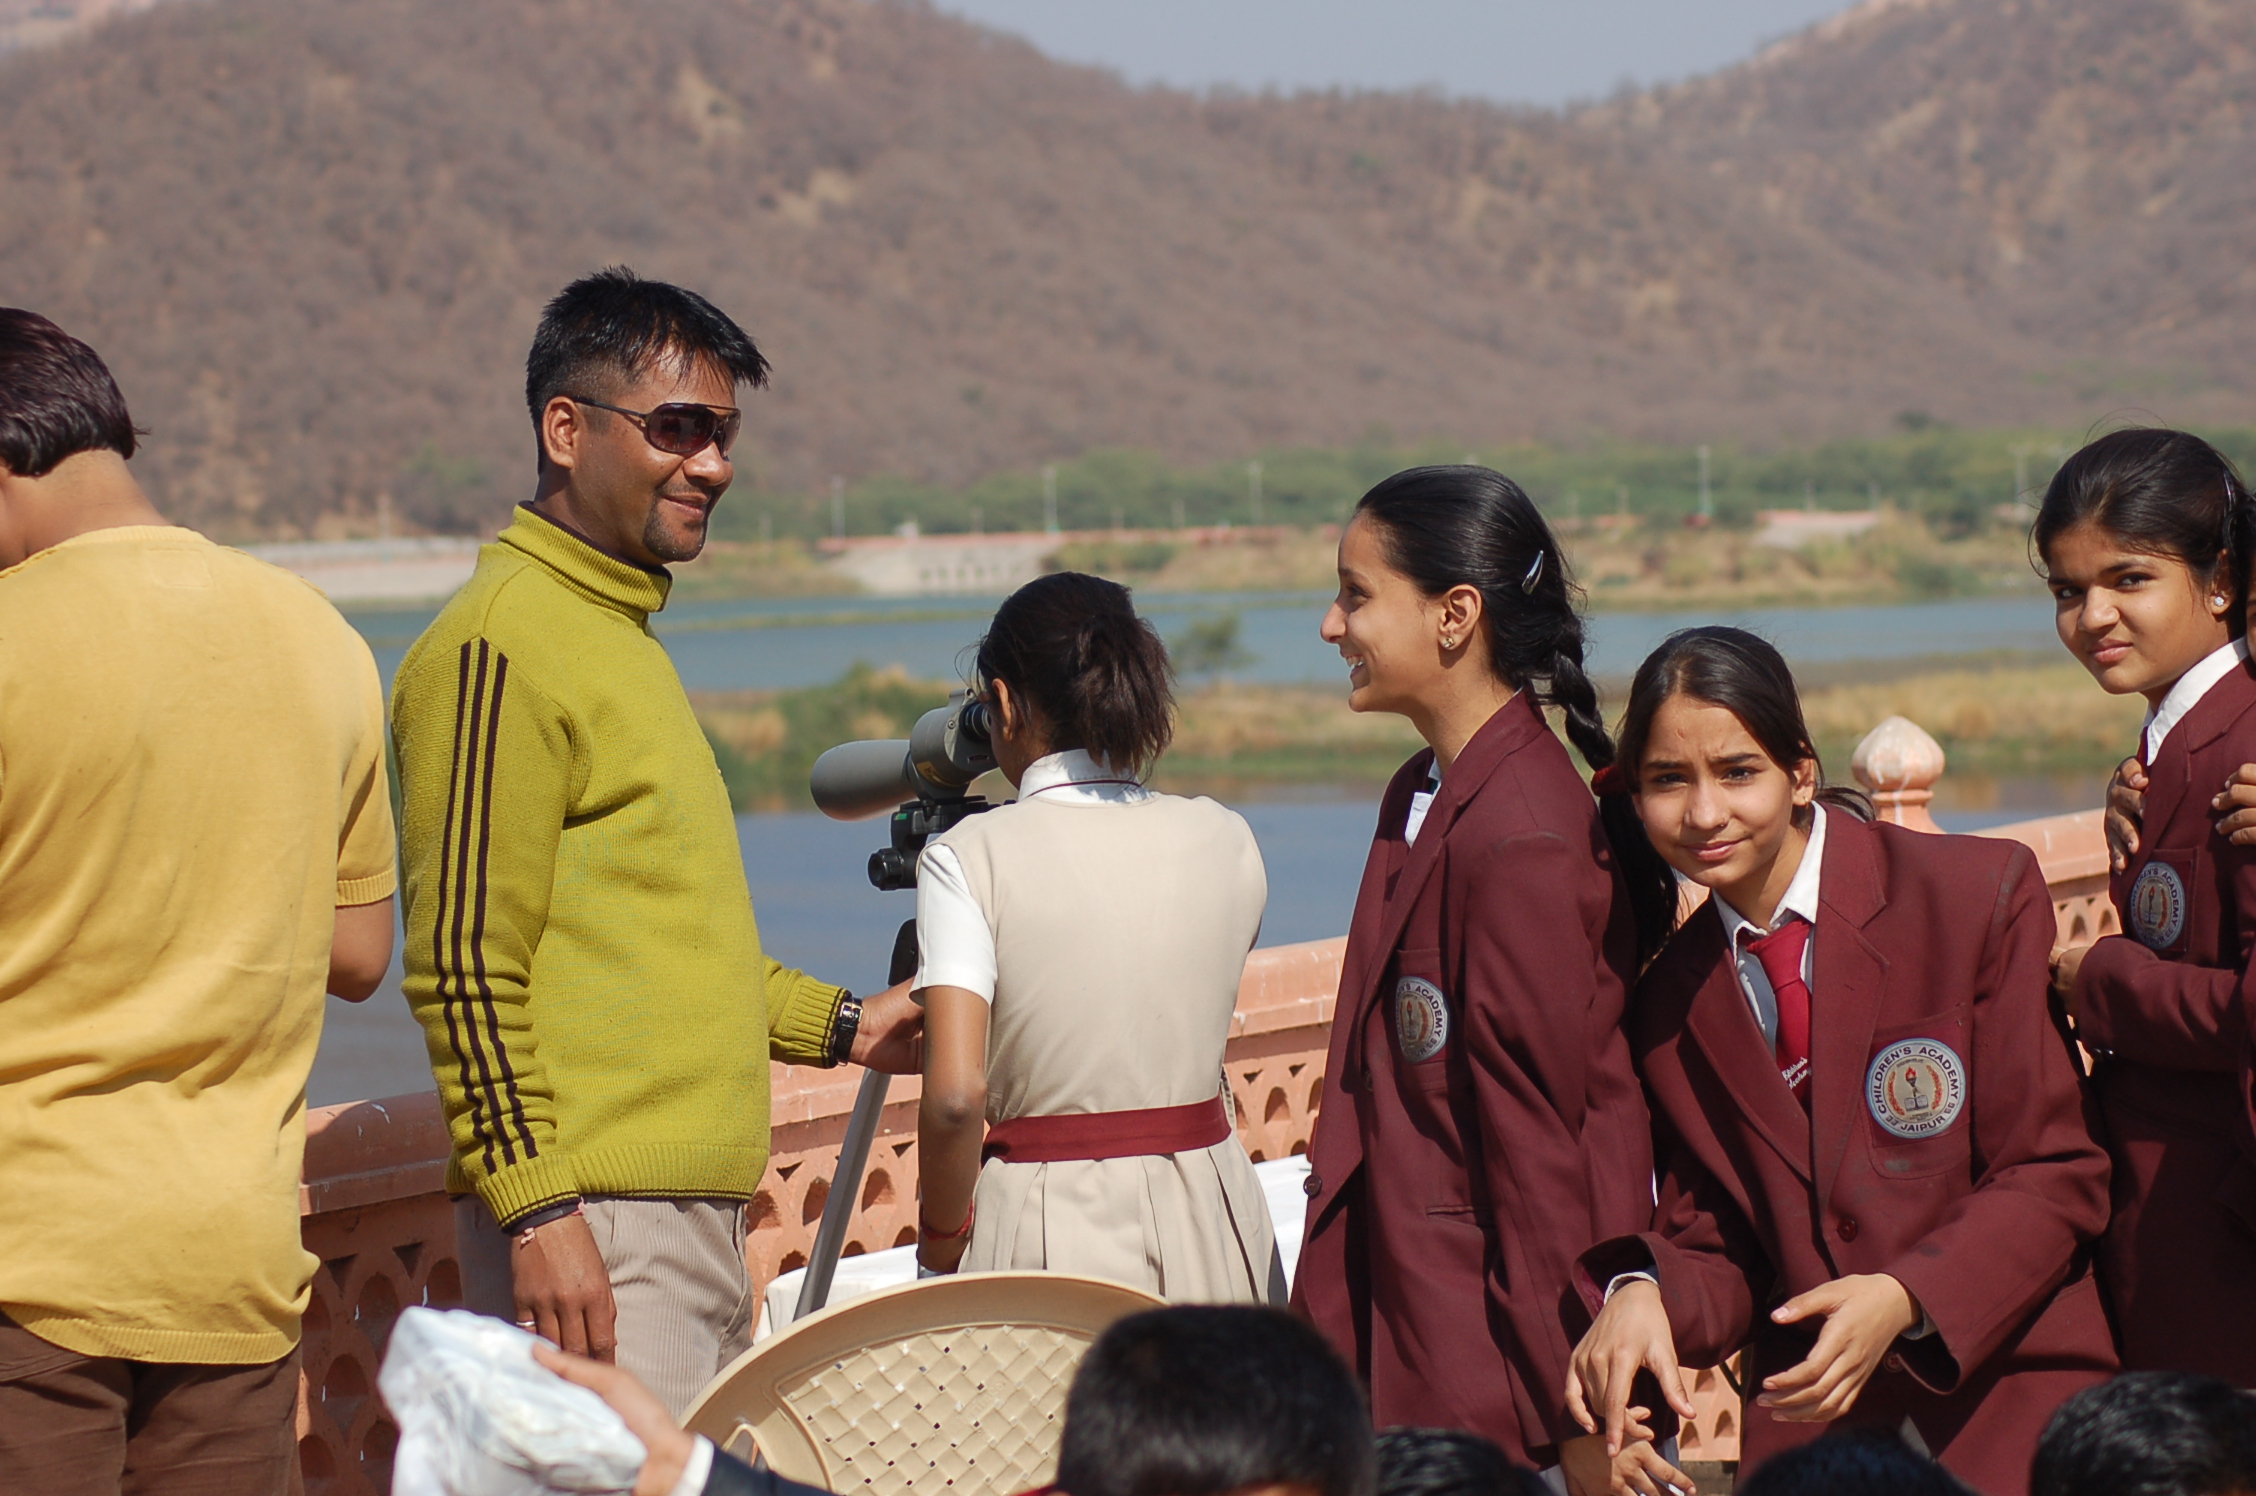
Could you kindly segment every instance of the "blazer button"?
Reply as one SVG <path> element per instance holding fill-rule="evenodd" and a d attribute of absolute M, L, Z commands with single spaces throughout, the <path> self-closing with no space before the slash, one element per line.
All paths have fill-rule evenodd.
<path fill-rule="evenodd" d="M 1885 1358 L 1883 1364 L 1887 1372 L 1900 1373 L 1906 1369 L 1900 1354 L 1890 1353 Z"/>
<path fill-rule="evenodd" d="M 1856 1220 L 1850 1217 L 1844 1217 L 1837 1223 L 1836 1234 L 1844 1242 L 1852 1242 L 1857 1239 L 1859 1232 L 1859 1226 Z"/>
<path fill-rule="evenodd" d="M 1312 1198 L 1320 1194 L 1323 1188 L 1323 1182 L 1320 1176 L 1312 1172 L 1304 1181 L 1303 1187 L 1305 1195 Z"/>

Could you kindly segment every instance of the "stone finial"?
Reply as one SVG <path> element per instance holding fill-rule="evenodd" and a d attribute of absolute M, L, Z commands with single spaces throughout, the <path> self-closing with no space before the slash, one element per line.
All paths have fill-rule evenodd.
<path fill-rule="evenodd" d="M 1921 727 L 1900 715 L 1887 717 L 1864 737 L 1855 750 L 1850 764 L 1853 777 L 1873 796 L 1879 819 L 1924 832 L 1941 832 L 1928 809 L 1934 786 L 1944 772 L 1946 757 L 1941 745 Z"/>

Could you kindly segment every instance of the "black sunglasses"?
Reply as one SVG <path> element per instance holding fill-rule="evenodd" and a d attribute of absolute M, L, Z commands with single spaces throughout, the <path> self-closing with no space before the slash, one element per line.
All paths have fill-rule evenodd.
<path fill-rule="evenodd" d="M 567 394 L 565 398 L 627 417 L 639 426 L 648 443 L 657 450 L 682 457 L 695 456 L 711 444 L 726 458 L 740 429 L 743 412 L 734 408 L 717 408 L 695 403 L 666 403 L 646 412 L 630 410 L 593 399 Z"/>

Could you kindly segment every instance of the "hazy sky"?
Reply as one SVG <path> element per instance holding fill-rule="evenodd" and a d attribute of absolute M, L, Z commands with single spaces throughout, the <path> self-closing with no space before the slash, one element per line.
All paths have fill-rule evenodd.
<path fill-rule="evenodd" d="M 1624 79 L 1643 84 L 1701 73 L 1749 55 L 1766 43 L 1849 7 L 1847 0 L 936 0 L 939 8 L 1024 36 L 1053 57 L 1114 67 L 1136 83 L 1159 82 L 1188 87 L 1228 84 L 1248 89 L 1342 85 L 1392 88 L 1435 84 L 1452 93 L 1547 104 L 1603 95 Z"/>

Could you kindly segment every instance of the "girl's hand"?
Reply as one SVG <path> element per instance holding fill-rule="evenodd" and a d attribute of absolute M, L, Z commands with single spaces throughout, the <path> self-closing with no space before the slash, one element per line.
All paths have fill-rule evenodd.
<path fill-rule="evenodd" d="M 957 1270 L 968 1247 L 968 1236 L 943 1239 L 931 1238 L 920 1239 L 916 1254 L 919 1265 L 932 1273 L 951 1274 Z"/>
<path fill-rule="evenodd" d="M 1606 1457 L 1612 1461 L 1635 1436 L 1629 1402 L 1636 1373 L 1643 1367 L 1653 1371 L 1671 1407 L 1682 1417 L 1691 1418 L 1695 1411 L 1683 1387 L 1667 1316 L 1657 1284 L 1643 1280 L 1627 1281 L 1613 1294 L 1573 1353 L 1565 1394 L 1569 1412 L 1587 1432 L 1598 1434 L 1603 1419 Z"/>
<path fill-rule="evenodd" d="M 1561 1467 L 1571 1496 L 1671 1496 L 1672 1489 L 1680 1496 L 1696 1496 L 1697 1490 L 1693 1480 L 1661 1457 L 1650 1440 L 1650 1430 L 1641 1426 L 1633 1432 L 1638 1436 L 1609 1461 L 1604 1452 L 1602 1437 L 1593 1434 L 1560 1443 Z M 1631 1411 L 1641 1419 L 1647 1410 L 1636 1409 Z"/>
<path fill-rule="evenodd" d="M 1919 1325 L 1923 1316 L 1910 1291 L 1889 1274 L 1872 1274 L 1841 1277 L 1794 1298 L 1771 1313 L 1775 1323 L 1790 1324 L 1815 1316 L 1826 1320 L 1814 1346 L 1803 1362 L 1765 1380 L 1757 1404 L 1770 1410 L 1775 1420 L 1795 1422 L 1829 1422 L 1848 1412 L 1896 1338 Z"/>
<path fill-rule="evenodd" d="M 2224 790 L 2212 802 L 2213 811 L 2227 812 L 2216 828 L 2237 846 L 2256 845 L 2256 764 L 2242 765 L 2227 782 Z"/>
<path fill-rule="evenodd" d="M 2055 949 L 2051 958 L 2052 991 L 2063 1000 L 2065 1013 L 2072 1020 L 2080 1020 L 2077 998 L 2079 970 L 2090 949 L 2089 944 Z"/>
<path fill-rule="evenodd" d="M 2120 874 L 2126 867 L 2128 860 L 2137 854 L 2143 814 L 2143 797 L 2148 785 L 2148 774 L 2135 756 L 2124 760 L 2116 769 L 2108 784 L 2103 824 L 2111 870 Z"/>

